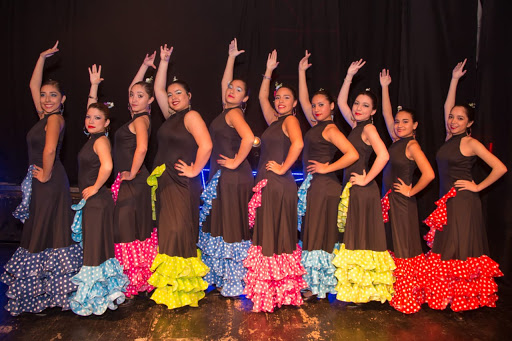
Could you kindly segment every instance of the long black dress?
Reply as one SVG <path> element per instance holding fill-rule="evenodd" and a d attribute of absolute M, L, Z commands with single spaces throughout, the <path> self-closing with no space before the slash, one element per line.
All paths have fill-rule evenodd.
<path fill-rule="evenodd" d="M 151 177 L 158 176 L 158 187 L 156 191 L 156 210 L 158 229 L 158 242 L 159 250 L 151 268 L 154 272 L 148 282 L 157 288 L 151 298 L 156 302 L 167 305 L 169 309 L 177 308 L 185 305 L 198 306 L 198 301 L 204 297 L 204 291 L 208 285 L 202 278 L 208 272 L 208 268 L 201 260 L 200 254 L 196 246 L 199 230 L 199 211 L 201 188 L 201 184 L 199 176 L 192 178 L 181 176 L 174 166 L 180 159 L 189 165 L 195 161 L 198 146 L 194 138 L 185 127 L 184 120 L 189 108 L 173 115 L 166 120 L 159 129 L 157 134 L 158 148 Z"/>
<path fill-rule="evenodd" d="M 266 179 L 266 185 L 258 190 L 254 196 L 261 196 L 261 207 L 256 209 L 256 214 L 253 238 L 253 244 L 248 252 L 248 256 L 244 261 L 244 266 L 249 269 L 245 279 L 246 285 L 244 292 L 253 302 L 253 311 L 265 311 L 272 312 L 275 306 L 288 305 L 301 305 L 303 301 L 299 291 L 307 286 L 301 276 L 306 272 L 301 264 L 301 249 L 297 242 L 297 187 L 290 169 L 283 175 L 278 175 L 271 171 L 266 171 L 266 165 L 270 160 L 280 164 L 285 160 L 291 145 L 290 139 L 284 134 L 282 126 L 284 122 L 290 115 L 280 117 L 269 126 L 261 136 L 261 151 L 256 182 L 256 188 L 261 187 Z"/>
<path fill-rule="evenodd" d="M 64 133 L 64 128 L 59 135 L 51 177 L 45 184 L 33 177 L 31 185 L 32 191 L 29 209 L 29 216 L 24 225 L 20 246 L 5 266 L 6 271 L 0 279 L 10 287 L 6 294 L 9 299 L 6 309 L 13 315 L 17 315 L 23 312 L 30 312 L 37 313 L 49 307 L 59 306 L 65 310 L 69 309 L 69 294 L 77 289 L 69 279 L 78 272 L 82 264 L 82 252 L 80 246 L 72 242 L 71 235 L 72 212 L 68 178 L 59 157 Z M 46 140 L 46 127 L 48 119 L 54 113 L 46 115 L 34 125 L 27 135 L 28 152 L 30 165 L 43 166 L 43 152 Z"/>
<path fill-rule="evenodd" d="M 210 161 L 210 182 L 208 187 L 213 186 L 212 179 L 221 171 L 216 188 L 211 190 L 216 193 L 216 198 L 212 201 L 210 213 L 206 218 L 199 233 L 199 240 L 198 245 L 202 252 L 202 260 L 211 270 L 204 278 L 209 284 L 222 288 L 221 294 L 225 296 L 237 296 L 243 293 L 246 270 L 243 265 L 243 261 L 247 256 L 247 252 L 251 245 L 249 232 L 248 209 L 248 203 L 251 197 L 254 180 L 249 162 L 245 160 L 235 169 L 230 169 L 220 166 L 217 162 L 221 154 L 233 159 L 240 148 L 241 138 L 235 129 L 227 124 L 226 115 L 231 109 L 240 110 L 239 107 L 225 109 L 220 115 L 218 115 L 210 125 L 209 130 L 213 145 L 212 155 Z M 209 192 L 207 188 L 204 192 Z"/>
<path fill-rule="evenodd" d="M 149 172 L 143 163 L 135 178 L 129 181 L 122 181 L 119 187 L 117 199 L 114 210 L 114 228 L 115 256 L 124 268 L 124 272 L 128 277 L 130 281 L 125 293 L 128 298 L 141 292 L 154 290 L 152 286 L 148 285 L 147 281 L 151 275 L 150 267 L 157 253 L 157 235 L 153 228 L 151 213 L 151 191 L 146 182 Z M 129 125 L 139 118 L 146 116 L 150 117 L 148 112 L 134 114 L 131 120 L 126 123 L 116 131 L 114 149 L 114 172 L 116 176 L 122 172 L 131 170 L 135 151 L 137 146 L 137 136 L 129 130 Z M 148 133 L 148 138 L 151 130 L 149 126 Z"/>
<path fill-rule="evenodd" d="M 446 214 L 447 222 L 441 231 L 436 231 L 433 243 L 432 253 L 427 260 L 427 272 L 430 276 L 428 281 L 427 300 L 429 307 L 436 309 L 445 309 L 449 303 L 453 311 L 461 311 L 474 309 L 484 306 L 495 307 L 498 298 L 497 293 L 498 288 L 493 277 L 503 276 L 498 264 L 487 256 L 489 250 L 479 194 L 466 190 L 451 190 L 457 180 L 463 180 L 472 181 L 472 168 L 477 158 L 476 156 L 464 156 L 460 150 L 461 141 L 467 134 L 463 133 L 453 136 L 441 146 L 436 156 L 440 180 L 440 194 L 442 198 L 437 203 L 441 209 L 444 202 L 446 206 Z M 448 198 L 444 195 L 450 192 L 455 195 Z"/>
<path fill-rule="evenodd" d="M 336 288 L 338 300 L 349 302 L 365 303 L 371 300 L 384 302 L 392 298 L 394 280 L 392 272 L 395 268 L 395 264 L 386 249 L 386 240 L 379 191 L 376 181 L 373 180 L 365 186 L 353 185 L 350 189 L 350 193 L 344 237 L 344 243 L 339 250 L 333 251 L 336 255 L 332 263 L 337 267 L 335 275 L 338 280 Z M 373 150 L 372 146 L 366 144 L 362 139 L 362 134 L 365 126 L 369 125 L 371 121 L 358 122 L 349 135 L 348 139 L 359 153 L 359 160 L 344 170 L 344 182 L 346 187 L 352 173 L 363 174 L 364 169 L 368 174 L 369 168 L 368 162 Z M 360 272 L 359 276 L 354 276 L 354 272 Z"/>

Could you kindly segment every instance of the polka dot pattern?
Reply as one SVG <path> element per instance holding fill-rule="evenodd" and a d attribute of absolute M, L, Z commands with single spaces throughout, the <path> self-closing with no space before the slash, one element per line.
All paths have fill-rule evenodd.
<path fill-rule="evenodd" d="M 13 213 L 12 213 L 15 218 L 20 220 L 23 224 L 29 217 L 29 209 L 31 198 L 33 173 L 31 172 L 35 169 L 35 165 L 30 165 L 26 176 L 21 184 L 22 200 Z"/>
<path fill-rule="evenodd" d="M 248 256 L 244 261 L 244 266 L 249 269 L 245 278 L 246 286 L 243 293 L 253 302 L 253 311 L 258 311 L 273 312 L 274 308 L 284 305 L 294 305 L 299 306 L 303 304 L 303 300 L 300 291 L 308 286 L 302 277 L 306 272 L 301 263 L 301 249 L 297 244 L 297 249 L 291 254 L 281 254 L 268 257 L 262 255 L 261 246 L 252 245 L 248 252 Z"/>
<path fill-rule="evenodd" d="M 78 242 L 79 242 L 82 247 L 83 247 L 82 236 L 82 210 L 86 203 L 86 199 L 81 199 L 81 201 L 77 204 L 72 205 L 71 208 L 72 210 L 76 211 L 71 228 L 72 233 L 71 236 L 73 241 Z"/>
<path fill-rule="evenodd" d="M 267 184 L 268 179 L 263 179 L 252 189 L 255 193 L 252 197 L 248 204 L 249 226 L 249 228 L 253 228 L 255 224 L 256 214 L 256 209 L 261 206 L 261 202 L 262 190 Z"/>
<path fill-rule="evenodd" d="M 334 274 L 336 269 L 332 263 L 334 257 L 334 253 L 329 253 L 323 250 L 318 250 L 310 251 L 304 250 L 302 253 L 302 257 L 301 262 L 307 273 L 303 275 L 303 276 L 308 288 L 314 295 L 318 295 L 319 298 L 326 298 L 326 293 L 336 294 L 335 288 L 337 284 L 337 280 Z"/>
<path fill-rule="evenodd" d="M 352 187 L 352 183 L 348 182 L 345 186 L 340 197 L 340 201 L 338 207 L 337 223 L 338 229 L 340 233 L 344 233 L 345 232 L 345 228 L 347 217 L 350 193 L 350 188 Z"/>
<path fill-rule="evenodd" d="M 389 195 L 391 193 L 391 189 L 383 196 L 385 197 L 381 198 L 381 206 L 383 218 L 383 222 L 385 223 L 389 222 L 389 212 L 390 208 Z"/>
<path fill-rule="evenodd" d="M 339 250 L 335 249 L 333 263 L 336 267 L 335 276 L 338 281 L 336 288 L 338 300 L 347 302 L 364 303 L 371 301 L 379 301 L 382 303 L 391 300 L 394 292 L 393 285 L 395 279 L 393 275 L 393 271 L 396 267 L 391 255 L 386 251 L 380 252 L 369 250 L 347 250 L 343 243 Z"/>
<path fill-rule="evenodd" d="M 165 164 L 162 164 L 154 169 L 150 176 L 148 177 L 147 182 L 148 185 L 151 186 L 151 193 L 152 215 L 152 219 L 156 221 L 156 210 L 155 206 L 156 198 L 156 191 L 158 187 L 158 182 L 157 178 L 159 177 L 165 172 L 166 168 Z"/>
<path fill-rule="evenodd" d="M 119 263 L 124 268 L 123 272 L 128 278 L 130 283 L 127 285 L 125 293 L 126 297 L 130 297 L 144 291 L 150 292 L 155 288 L 151 285 L 147 283 L 152 274 L 150 268 L 157 254 L 158 244 L 157 229 L 155 228 L 150 237 L 143 241 L 136 240 L 129 243 L 119 243 L 115 244 L 115 256 Z"/>
<path fill-rule="evenodd" d="M 301 185 L 298 190 L 298 203 L 297 207 L 298 225 L 298 230 L 301 231 L 302 219 L 306 212 L 307 204 L 307 192 L 311 184 L 311 181 L 313 177 L 311 173 L 308 173 L 307 177 L 305 179 Z"/>
<path fill-rule="evenodd" d="M 428 246 L 432 248 L 436 230 L 443 231 L 443 226 L 447 224 L 447 215 L 446 204 L 448 199 L 455 197 L 457 193 L 456 189 L 452 187 L 444 196 L 437 201 L 435 203 L 437 207 L 424 221 L 425 224 L 430 227 L 430 231 L 424 236 L 424 240 L 426 240 Z"/>
<path fill-rule="evenodd" d="M 399 311 L 406 314 L 410 314 L 418 312 L 421 308 L 421 305 L 426 302 L 426 294 L 425 290 L 429 276 L 425 254 L 421 254 L 412 258 L 394 258 L 396 269 L 394 272 L 396 279 L 394 286 L 395 293 L 390 303 L 390 305 Z"/>
<path fill-rule="evenodd" d="M 83 262 L 83 254 L 80 246 L 76 244 L 68 247 L 55 249 L 47 249 L 39 253 L 31 253 L 21 247 L 17 249 L 15 253 L 5 266 L 6 272 L 1 276 L 0 280 L 9 286 L 6 295 L 9 299 L 6 309 L 14 316 L 27 312 L 38 313 L 47 308 L 59 306 L 64 310 L 69 309 L 69 294 L 78 288 L 70 280 L 80 269 Z"/>
<path fill-rule="evenodd" d="M 221 294 L 227 297 L 232 297 L 242 295 L 245 287 L 244 277 L 246 276 L 247 270 L 242 263 L 247 256 L 249 248 L 252 246 L 251 241 L 245 241 L 234 243 L 226 243 L 222 236 L 212 237 L 210 233 L 206 233 L 199 231 L 199 241 L 197 245 L 202 250 L 202 261 L 210 268 L 210 272 L 203 279 L 210 284 L 222 289 Z"/>
<path fill-rule="evenodd" d="M 208 283 L 201 278 L 208 273 L 209 269 L 201 260 L 201 253 L 198 249 L 196 257 L 185 258 L 181 257 L 173 257 L 163 254 L 158 254 L 153 263 L 151 269 L 154 273 L 147 282 L 156 288 L 151 297 L 157 304 L 165 304 L 169 310 L 187 305 L 198 307 L 198 301 L 205 296 L 204 291 L 208 287 Z"/>
<path fill-rule="evenodd" d="M 120 187 L 122 182 L 121 177 L 121 173 L 119 172 L 114 182 L 111 187 L 112 199 L 113 197 L 114 205 L 117 201 L 118 195 Z"/>
<path fill-rule="evenodd" d="M 73 312 L 82 316 L 88 316 L 92 314 L 101 315 L 108 309 L 114 310 L 117 309 L 117 305 L 123 303 L 125 299 L 124 291 L 129 282 L 127 276 L 123 274 L 123 269 L 116 258 L 111 258 L 97 266 L 83 266 L 79 273 L 71 278 L 71 282 L 78 286 L 78 290 L 70 295 L 70 306 Z"/>
<path fill-rule="evenodd" d="M 217 198 L 217 188 L 219 180 L 221 174 L 221 170 L 218 170 L 212 178 L 204 190 L 200 197 L 203 202 L 199 215 L 199 225 L 202 226 L 203 222 L 206 221 L 207 217 L 210 213 L 211 207 L 212 209 L 212 204 L 213 200 Z"/>

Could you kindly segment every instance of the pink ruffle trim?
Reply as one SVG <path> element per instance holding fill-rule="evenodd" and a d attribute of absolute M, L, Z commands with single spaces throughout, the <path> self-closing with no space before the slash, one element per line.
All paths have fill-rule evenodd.
<path fill-rule="evenodd" d="M 253 228 L 255 224 L 256 212 L 256 208 L 260 207 L 261 206 L 262 188 L 266 186 L 268 181 L 267 179 L 263 179 L 252 189 L 255 193 L 248 204 L 249 226 L 249 228 Z"/>
<path fill-rule="evenodd" d="M 118 174 L 114 182 L 111 187 L 112 199 L 113 197 L 114 204 L 117 202 L 118 194 L 120 187 L 120 186 L 122 182 L 121 177 L 121 173 L 118 173 Z"/>

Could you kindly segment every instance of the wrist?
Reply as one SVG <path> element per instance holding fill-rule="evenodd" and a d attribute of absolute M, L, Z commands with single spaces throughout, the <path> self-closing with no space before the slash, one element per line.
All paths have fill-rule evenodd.
<path fill-rule="evenodd" d="M 88 98 L 91 99 L 98 101 L 98 97 L 96 97 L 89 95 Z"/>
<path fill-rule="evenodd" d="M 346 81 L 351 83 L 352 81 L 353 76 L 351 75 L 346 75 L 345 79 L 344 77 L 344 82 Z"/>
<path fill-rule="evenodd" d="M 262 74 L 263 79 L 265 79 L 270 81 L 271 79 L 272 78 L 266 75 L 267 74 Z"/>

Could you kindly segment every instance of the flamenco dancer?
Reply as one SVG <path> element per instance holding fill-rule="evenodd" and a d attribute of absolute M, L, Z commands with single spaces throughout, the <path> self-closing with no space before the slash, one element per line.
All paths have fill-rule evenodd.
<path fill-rule="evenodd" d="M 101 315 L 108 309 L 117 310 L 117 304 L 123 303 L 125 299 L 124 291 L 129 282 L 119 262 L 115 257 L 113 220 L 114 212 L 114 204 L 110 190 L 104 186 L 112 171 L 113 166 L 110 142 L 108 138 L 109 110 L 105 104 L 93 102 L 89 104 L 85 119 L 85 126 L 84 131 L 90 137 L 78 154 L 78 183 L 83 198 L 78 205 L 73 205 L 77 212 L 72 229 L 75 241 L 83 241 L 83 265 L 79 273 L 70 279 L 78 286 L 77 291 L 71 295 L 70 300 L 71 309 L 78 315 L 87 316 L 92 314 Z M 100 75 L 101 69 L 96 73 L 96 65 L 89 68 L 90 76 Z M 93 93 L 89 95 L 93 97 L 97 94 Z"/>
<path fill-rule="evenodd" d="M 150 267 L 156 256 L 158 243 L 156 230 L 153 226 L 151 215 L 151 192 L 146 183 L 149 172 L 144 164 L 150 132 L 150 105 L 154 101 L 152 84 L 142 80 L 149 66 L 154 67 L 155 51 L 151 56 L 146 55 L 145 59 L 129 87 L 129 107 L 132 118 L 116 131 L 114 141 L 114 172 L 116 179 L 111 188 L 115 202 L 114 215 L 114 226 L 115 256 L 123 267 L 130 281 L 126 289 L 125 296 L 129 299 L 141 292 L 150 292 L 155 288 L 147 283 L 151 274 Z M 93 66 L 91 77 L 91 92 L 89 98 L 91 102 L 97 101 L 98 84 L 103 80 Z"/>
<path fill-rule="evenodd" d="M 344 182 L 345 186 L 342 196 L 344 201 L 349 196 L 348 208 L 346 212 L 346 224 L 339 229 L 345 229 L 343 243 L 339 250 L 334 250 L 335 256 L 333 263 L 337 268 L 335 275 L 338 280 L 336 288 L 338 300 L 347 302 L 364 303 L 371 301 L 379 301 L 383 303 L 392 298 L 394 278 L 392 272 L 395 268 L 393 260 L 387 251 L 385 233 L 378 186 L 374 179 L 383 169 L 390 157 L 373 123 L 373 116 L 376 112 L 377 102 L 376 96 L 368 89 L 358 94 L 351 109 L 347 103 L 349 90 L 352 78 L 365 63 L 362 59 L 352 63 L 349 67 L 338 97 L 338 105 L 345 119 L 352 127 L 348 139 L 356 149 L 359 154 L 359 160 L 344 170 Z M 368 172 L 368 162 L 372 152 L 376 152 L 376 159 Z"/>
<path fill-rule="evenodd" d="M 341 240 L 337 224 L 338 209 L 342 187 L 336 176 L 335 171 L 345 168 L 354 163 L 359 157 L 357 151 L 333 122 L 332 115 L 335 103 L 331 95 L 323 89 L 314 92 L 310 103 L 306 79 L 306 70 L 310 67 L 309 60 L 310 54 L 307 50 L 305 55 L 299 63 L 299 100 L 305 115 L 312 128 L 305 134 L 303 156 L 304 174 L 308 174 L 299 191 L 299 212 L 305 213 L 301 231 L 303 244 L 302 263 L 307 272 L 304 277 L 308 287 L 304 294 L 307 299 L 317 298 L 325 298 L 327 293 L 336 294 L 335 288 L 337 283 L 334 273 L 336 269 L 332 263 L 334 256 L 333 251 L 336 245 Z M 341 151 L 344 155 L 333 163 L 336 151 Z M 299 225 L 302 216 L 298 216 Z"/>
<path fill-rule="evenodd" d="M 178 308 L 186 305 L 197 307 L 198 301 L 205 296 L 204 290 L 209 286 L 202 278 L 208 273 L 209 269 L 201 260 L 201 252 L 195 247 L 198 240 L 198 231 L 201 185 L 199 174 L 208 161 L 212 148 L 212 142 L 206 126 L 200 114 L 191 108 L 190 101 L 192 96 L 189 86 L 181 80 L 174 80 L 165 88 L 169 60 L 173 49 L 166 46 L 160 48 L 161 59 L 155 81 L 155 93 L 157 101 L 166 120 L 157 132 L 158 148 L 154 164 L 156 166 L 147 181 L 156 197 L 156 214 L 159 238 L 158 253 L 151 267 L 153 274 L 148 282 L 156 288 L 151 298 L 157 303 L 166 305 L 170 309 Z"/>
<path fill-rule="evenodd" d="M 395 293 L 390 303 L 394 308 L 404 313 L 414 313 L 419 311 L 424 300 L 423 288 L 425 276 L 425 258 L 422 249 L 417 207 L 415 195 L 421 191 L 435 178 L 435 174 L 429 162 L 415 138 L 415 132 L 418 125 L 413 109 L 400 109 L 393 118 L 389 89 L 391 78 L 389 70 L 383 69 L 380 75 L 380 82 L 382 89 L 382 110 L 388 131 L 393 143 L 388 149 L 389 161 L 383 171 L 383 201 L 387 209 L 385 216 L 386 228 L 391 230 L 392 241 L 388 240 L 388 249 L 394 252 L 394 260 L 397 267 L 394 273 L 396 280 L 394 285 Z M 412 185 L 413 175 L 416 168 L 420 170 L 421 176 L 416 184 Z"/>
<path fill-rule="evenodd" d="M 255 193 L 249 204 L 250 225 L 254 225 L 253 244 L 248 251 L 249 255 L 244 261 L 244 265 L 248 270 L 245 280 L 246 284 L 244 294 L 253 301 L 253 311 L 273 312 L 274 308 L 284 305 L 301 305 L 303 301 L 300 291 L 305 288 L 306 284 L 302 277 L 306 273 L 301 263 L 301 249 L 297 242 L 297 187 L 291 173 L 290 168 L 300 155 L 303 145 L 301 130 L 297 118 L 293 115 L 297 102 L 295 91 L 287 86 L 277 86 L 273 108 L 269 101 L 269 89 L 272 72 L 278 65 L 276 49 L 268 55 L 267 65 L 259 93 L 260 105 L 266 121 L 269 126 L 261 136 L 261 153 L 256 180 L 257 184 L 253 190 Z"/>
<path fill-rule="evenodd" d="M 210 176 L 209 184 L 202 195 L 204 201 L 203 210 L 200 216 L 200 221 L 206 219 L 202 224 L 202 229 L 199 233 L 198 247 L 201 249 L 203 262 L 211 269 L 204 279 L 211 285 L 215 285 L 220 291 L 223 296 L 232 297 L 242 295 L 245 285 L 243 280 L 247 271 L 242 262 L 247 256 L 247 252 L 251 245 L 249 232 L 248 211 L 248 203 L 251 197 L 254 180 L 251 167 L 246 158 L 252 147 L 254 140 L 254 136 L 251 129 L 244 119 L 244 113 L 248 96 L 246 82 L 240 79 L 233 79 L 233 70 L 236 57 L 246 51 L 237 49 L 236 37 L 229 45 L 228 58 L 221 84 L 224 109 L 221 114 L 217 116 L 211 124 L 209 130 L 213 143 L 213 149 L 210 164 Z"/>
<path fill-rule="evenodd" d="M 69 309 L 69 294 L 78 288 L 69 280 L 79 271 L 82 264 L 82 251 L 81 246 L 72 242 L 70 226 L 73 220 L 68 178 L 59 157 L 65 128 L 65 121 L 62 115 L 66 98 L 59 83 L 54 80 L 42 81 L 45 60 L 59 51 L 57 42 L 53 47 L 41 53 L 34 69 L 30 83 L 30 87 L 34 104 L 40 120 L 30 130 L 27 135 L 28 150 L 30 167 L 22 185 L 23 199 L 13 215 L 24 223 L 20 246 L 5 266 L 6 271 L 0 279 L 10 287 L 6 294 L 9 300 L 5 308 L 14 316 L 24 312 L 39 313 L 48 307 L 61 307 L 63 311 Z"/>
<path fill-rule="evenodd" d="M 431 276 L 428 283 L 427 302 L 431 309 L 444 309 L 449 305 L 454 312 L 476 309 L 483 306 L 494 307 L 497 300 L 497 285 L 493 278 L 503 276 L 498 264 L 487 256 L 489 252 L 480 199 L 478 193 L 495 182 L 508 171 L 505 165 L 477 140 L 471 137 L 470 130 L 474 122 L 474 109 L 466 104 L 455 104 L 458 81 L 466 73 L 464 60 L 456 65 L 452 72 L 452 77 L 444 107 L 447 133 L 446 141 L 439 150 L 436 156 L 440 179 L 440 199 L 436 203 L 438 207 L 425 221 L 431 228 L 433 240 L 432 253 L 427 260 L 427 271 Z M 478 156 L 493 170 L 479 185 L 473 181 L 471 170 Z"/>

